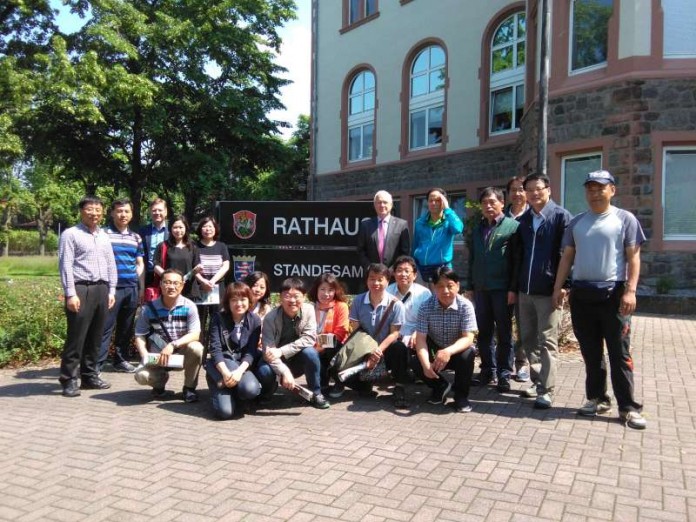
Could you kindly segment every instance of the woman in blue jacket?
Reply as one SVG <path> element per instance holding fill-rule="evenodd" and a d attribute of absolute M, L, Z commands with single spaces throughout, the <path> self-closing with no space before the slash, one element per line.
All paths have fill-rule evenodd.
<path fill-rule="evenodd" d="M 413 254 L 416 261 L 419 273 L 424 281 L 429 282 L 433 273 L 441 266 L 452 267 L 454 237 L 463 232 L 464 226 L 461 220 L 449 206 L 446 192 L 440 188 L 434 188 L 429 191 L 427 196 L 428 206 L 428 212 L 422 216 L 416 221 Z"/>
<path fill-rule="evenodd" d="M 238 401 L 252 400 L 260 395 L 261 385 L 253 372 L 256 368 L 260 354 L 258 348 L 261 331 L 261 319 L 249 309 L 253 297 L 250 289 L 245 283 L 235 282 L 227 287 L 222 305 L 222 311 L 214 315 L 210 327 L 209 338 L 210 342 L 209 351 L 211 356 L 206 365 L 206 378 L 209 388 L 214 414 L 221 420 L 231 419 L 234 415 Z"/>

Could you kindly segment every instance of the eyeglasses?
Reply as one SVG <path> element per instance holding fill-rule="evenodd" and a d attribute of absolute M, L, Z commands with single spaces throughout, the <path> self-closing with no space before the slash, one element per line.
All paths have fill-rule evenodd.
<path fill-rule="evenodd" d="M 163 280 L 162 283 L 163 286 L 170 286 L 178 288 L 178 287 L 182 286 L 183 283 L 179 281 L 175 281 Z"/>
<path fill-rule="evenodd" d="M 287 294 L 282 294 L 281 296 L 284 301 L 292 302 L 293 301 L 300 301 L 303 299 L 303 295 Z"/>
<path fill-rule="evenodd" d="M 540 192 L 541 192 L 549 188 L 548 186 L 545 186 L 541 187 L 530 187 L 524 189 L 526 190 L 524 191 L 533 193 Z"/>

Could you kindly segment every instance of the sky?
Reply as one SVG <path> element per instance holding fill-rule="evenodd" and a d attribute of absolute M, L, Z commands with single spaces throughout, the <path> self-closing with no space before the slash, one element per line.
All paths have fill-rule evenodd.
<path fill-rule="evenodd" d="M 309 114 L 310 108 L 311 34 L 311 0 L 295 0 L 297 7 L 297 18 L 278 30 L 283 42 L 277 63 L 289 70 L 282 76 L 294 82 L 281 89 L 281 100 L 287 109 L 283 111 L 273 111 L 268 115 L 271 119 L 288 121 L 293 127 L 286 129 L 280 129 L 284 137 L 289 138 L 294 129 L 294 125 L 300 114 Z M 62 4 L 60 0 L 51 0 L 51 6 L 60 11 L 57 20 L 62 31 L 73 32 L 77 30 L 83 25 L 84 21 L 73 15 Z"/>

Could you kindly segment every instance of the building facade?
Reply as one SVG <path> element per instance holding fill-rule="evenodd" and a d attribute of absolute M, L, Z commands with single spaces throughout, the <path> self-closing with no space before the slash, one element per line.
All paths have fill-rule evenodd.
<path fill-rule="evenodd" d="M 464 215 L 466 199 L 477 200 L 480 189 L 490 185 L 504 187 L 509 177 L 535 171 L 537 162 L 537 113 L 540 36 L 539 4 L 538 0 L 313 0 L 311 198 L 319 200 L 368 200 L 379 188 L 390 191 L 399 203 L 400 214 L 412 224 L 424 210 L 425 193 L 435 185 L 448 191 L 454 209 Z M 582 182 L 586 173 L 604 167 L 617 178 L 616 205 L 636 213 L 649 239 L 643 251 L 642 285 L 651 286 L 670 280 L 675 287 L 696 289 L 696 30 L 696 3 L 691 0 L 549 0 L 551 8 L 548 131 L 548 168 L 554 200 L 575 213 L 585 208 Z M 463 264 L 465 246 L 461 240 L 457 256 Z"/>

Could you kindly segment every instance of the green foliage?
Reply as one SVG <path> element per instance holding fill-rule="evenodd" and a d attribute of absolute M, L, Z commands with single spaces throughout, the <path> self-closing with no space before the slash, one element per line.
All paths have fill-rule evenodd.
<path fill-rule="evenodd" d="M 0 301 L 3 305 L 0 309 L 0 367 L 12 364 L 34 363 L 46 358 L 57 357 L 60 353 L 65 339 L 67 327 L 62 303 L 58 300 L 62 290 L 58 278 L 27 278 L 7 280 L 0 280 Z"/>
<path fill-rule="evenodd" d="M 0 258 L 0 278 L 4 278 L 11 279 L 24 276 L 39 277 L 49 276 L 54 277 L 58 277 L 58 259 L 54 256 L 10 256 Z"/>
<path fill-rule="evenodd" d="M 40 253 L 40 240 L 39 233 L 34 230 L 10 230 L 7 232 L 9 243 L 9 251 L 10 255 L 21 256 L 36 255 Z M 58 250 L 58 236 L 50 230 L 47 234 L 45 246 L 47 254 L 55 254 Z"/>
<path fill-rule="evenodd" d="M 675 279 L 669 275 L 665 275 L 658 278 L 655 284 L 655 289 L 657 294 L 664 295 L 668 294 L 674 289 L 676 284 Z"/>

